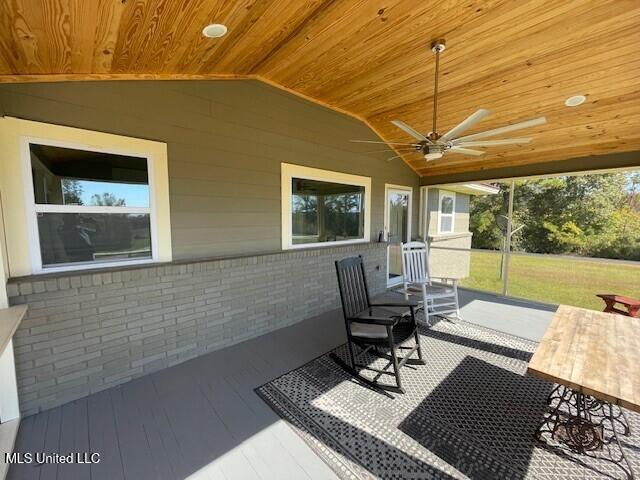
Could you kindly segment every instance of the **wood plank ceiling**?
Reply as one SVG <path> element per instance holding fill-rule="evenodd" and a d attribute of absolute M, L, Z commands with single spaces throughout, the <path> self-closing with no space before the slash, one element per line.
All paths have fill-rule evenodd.
<path fill-rule="evenodd" d="M 196 78 L 241 77 L 260 78 L 367 121 L 387 141 L 409 141 L 409 137 L 388 122 L 398 118 L 426 133 L 430 131 L 434 65 L 433 56 L 428 47 L 433 38 L 446 38 L 448 48 L 442 57 L 438 124 L 441 134 L 481 106 L 494 113 L 468 134 L 545 114 L 549 124 L 524 131 L 535 140 L 530 145 L 490 147 L 482 158 L 448 154 L 442 159 L 427 163 L 418 153 L 405 154 L 403 159 L 422 175 L 441 175 L 640 149 L 640 2 L 636 0 L 483 0 L 93 0 L 0 0 L 0 81 L 43 81 L 121 78 Z M 206 39 L 200 34 L 204 25 L 214 22 L 227 24 L 230 32 L 222 39 Z M 575 108 L 564 107 L 563 100 L 575 94 L 587 95 L 587 103 Z"/>

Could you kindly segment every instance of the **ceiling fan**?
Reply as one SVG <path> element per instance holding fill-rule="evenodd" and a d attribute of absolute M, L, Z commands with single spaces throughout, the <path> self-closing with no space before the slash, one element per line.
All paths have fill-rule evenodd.
<path fill-rule="evenodd" d="M 435 76 L 433 102 L 433 110 L 432 131 L 427 134 L 423 134 L 400 120 L 392 120 L 393 124 L 417 140 L 413 143 L 368 141 L 362 140 L 350 140 L 359 143 L 379 143 L 391 146 L 396 153 L 409 153 L 413 151 L 421 153 L 427 161 L 439 159 L 447 152 L 453 152 L 473 156 L 482 156 L 486 151 L 468 147 L 484 147 L 530 143 L 531 138 L 514 138 L 490 140 L 483 139 L 547 123 L 544 116 L 465 136 L 459 135 L 490 115 L 490 110 L 480 108 L 455 127 L 442 135 L 437 132 L 437 115 L 438 95 L 439 63 L 440 53 L 445 50 L 445 40 L 437 40 L 432 44 L 431 49 L 435 55 Z M 387 159 L 391 160 L 402 157 L 398 155 Z"/>

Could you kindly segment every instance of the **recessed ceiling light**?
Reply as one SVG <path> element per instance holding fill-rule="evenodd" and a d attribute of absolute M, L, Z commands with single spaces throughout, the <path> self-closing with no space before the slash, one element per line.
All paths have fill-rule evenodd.
<path fill-rule="evenodd" d="M 222 24 L 210 24 L 205 27 L 202 32 L 203 35 L 208 38 L 219 38 L 225 35 L 228 30 L 226 26 Z"/>
<path fill-rule="evenodd" d="M 582 95 L 577 95 L 570 97 L 565 100 L 564 104 L 569 107 L 574 107 L 580 105 L 586 101 L 586 96 Z"/>

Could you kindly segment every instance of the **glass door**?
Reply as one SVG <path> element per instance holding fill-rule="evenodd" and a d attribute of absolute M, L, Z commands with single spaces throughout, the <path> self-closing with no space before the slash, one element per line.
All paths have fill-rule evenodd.
<path fill-rule="evenodd" d="M 385 198 L 385 236 L 388 243 L 387 266 L 387 286 L 393 286 L 402 282 L 402 267 L 401 244 L 409 241 L 411 237 L 411 214 L 412 192 L 411 187 L 406 187 L 387 185 L 385 189 L 386 193 Z"/>

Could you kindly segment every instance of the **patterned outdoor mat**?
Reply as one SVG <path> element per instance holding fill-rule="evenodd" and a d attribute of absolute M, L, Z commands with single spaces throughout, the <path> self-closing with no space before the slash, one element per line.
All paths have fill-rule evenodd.
<path fill-rule="evenodd" d="M 406 394 L 381 393 L 357 383 L 326 354 L 260 387 L 256 391 L 278 414 L 286 420 L 323 460 L 343 479 L 471 478 L 476 479 L 580 479 L 625 478 L 624 473 L 614 465 L 603 461 L 544 448 L 532 437 L 544 414 L 547 397 L 554 385 L 525 374 L 527 363 L 535 348 L 535 343 L 463 322 L 453 323 L 443 320 L 430 328 L 421 327 L 421 343 L 426 360 L 425 366 L 405 366 L 401 371 Z M 627 412 L 632 434 L 622 438 L 627 458 L 632 462 L 635 472 L 640 475 L 640 415 Z M 385 365 L 386 361 L 372 357 L 368 360 L 377 368 Z M 334 351 L 346 360 L 348 351 L 344 345 Z"/>

